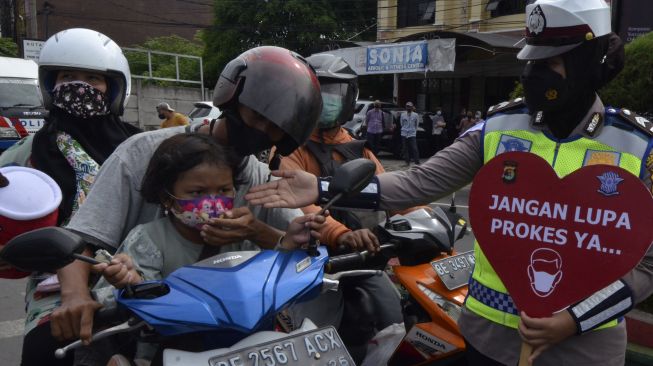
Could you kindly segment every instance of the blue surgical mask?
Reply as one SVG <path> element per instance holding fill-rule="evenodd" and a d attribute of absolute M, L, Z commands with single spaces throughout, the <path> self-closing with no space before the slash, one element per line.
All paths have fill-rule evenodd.
<path fill-rule="evenodd" d="M 318 129 L 327 129 L 335 127 L 338 123 L 337 119 L 342 111 L 342 101 L 341 96 L 332 94 L 322 93 L 322 97 L 323 103 L 322 111 L 320 117 L 318 121 Z"/>

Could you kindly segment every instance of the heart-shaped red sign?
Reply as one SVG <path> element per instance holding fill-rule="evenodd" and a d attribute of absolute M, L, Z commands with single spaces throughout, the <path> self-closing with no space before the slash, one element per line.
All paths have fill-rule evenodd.
<path fill-rule="evenodd" d="M 653 240 L 653 198 L 647 188 L 637 177 L 618 167 L 603 165 L 586 166 L 560 179 L 549 164 L 537 155 L 521 152 L 508 152 L 495 157 L 479 171 L 474 179 L 470 195 L 470 219 L 476 237 L 482 250 L 508 290 L 518 308 L 531 316 L 546 317 L 587 297 L 617 280 L 637 265 Z"/>

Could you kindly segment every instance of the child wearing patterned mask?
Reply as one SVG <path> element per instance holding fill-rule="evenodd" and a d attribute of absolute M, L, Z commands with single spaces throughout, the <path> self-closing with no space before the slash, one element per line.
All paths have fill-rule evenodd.
<path fill-rule="evenodd" d="M 232 169 L 237 159 L 231 157 L 231 152 L 210 137 L 202 134 L 184 133 L 172 137 L 162 142 L 153 155 L 141 185 L 141 194 L 147 202 L 162 204 L 168 216 L 136 227 L 128 234 L 110 264 L 100 264 L 93 266 L 93 270 L 102 274 L 107 282 L 118 288 L 148 280 L 157 280 L 165 277 L 178 268 L 220 252 L 220 247 L 206 244 L 202 236 L 202 227 L 212 221 L 217 221 L 227 225 L 236 210 L 250 211 L 247 207 L 232 208 L 235 191 Z M 325 217 L 312 214 L 295 218 L 289 226 L 287 232 L 278 239 L 277 249 L 292 249 L 308 243 L 310 234 L 319 239 L 319 232 Z M 107 286 L 103 281 L 95 287 Z"/>

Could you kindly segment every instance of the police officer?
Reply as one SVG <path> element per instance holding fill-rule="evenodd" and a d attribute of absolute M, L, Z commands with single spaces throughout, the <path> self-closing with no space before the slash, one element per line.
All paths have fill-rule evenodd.
<path fill-rule="evenodd" d="M 603 0 L 539 0 L 526 7 L 526 44 L 517 57 L 528 61 L 522 76 L 526 98 L 503 103 L 489 109 L 487 121 L 471 128 L 451 145 L 420 166 L 407 171 L 381 174 L 377 177 L 380 194 L 369 194 L 371 206 L 395 209 L 432 201 L 467 185 L 485 162 L 506 151 L 529 151 L 547 159 L 559 176 L 565 176 L 585 165 L 597 162 L 619 166 L 639 177 L 651 188 L 651 172 L 646 169 L 646 161 L 653 158 L 648 148 L 653 141 L 653 124 L 628 110 L 605 108 L 596 92 L 622 69 L 624 55 L 622 42 L 610 29 L 610 9 Z M 649 249 L 644 259 L 626 276 L 589 298 L 549 318 L 535 319 L 517 311 L 505 287 L 476 243 L 476 264 L 459 324 L 467 343 L 468 359 L 470 365 L 517 365 L 522 340 L 533 346 L 532 360 L 537 365 L 623 365 L 625 361 L 626 331 L 621 317 L 637 303 L 647 298 L 653 291 L 653 249 Z M 282 172 L 284 179 L 253 189 L 247 197 L 254 204 L 265 203 L 268 207 L 291 206 L 317 200 L 319 193 L 315 179 L 299 172 Z M 496 306 L 498 298 L 507 306 Z"/>

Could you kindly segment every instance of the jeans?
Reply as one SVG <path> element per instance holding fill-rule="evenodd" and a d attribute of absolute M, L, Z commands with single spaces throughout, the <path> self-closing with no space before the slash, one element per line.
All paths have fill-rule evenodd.
<path fill-rule="evenodd" d="M 402 141 L 403 147 L 404 158 L 407 164 L 409 163 L 411 159 L 417 164 L 419 164 L 419 154 L 417 145 L 416 136 L 410 137 L 402 137 Z"/>
<path fill-rule="evenodd" d="M 368 132 L 366 137 L 372 151 L 375 155 L 377 155 L 379 151 L 381 138 L 382 137 L 382 133 L 370 133 Z"/>

